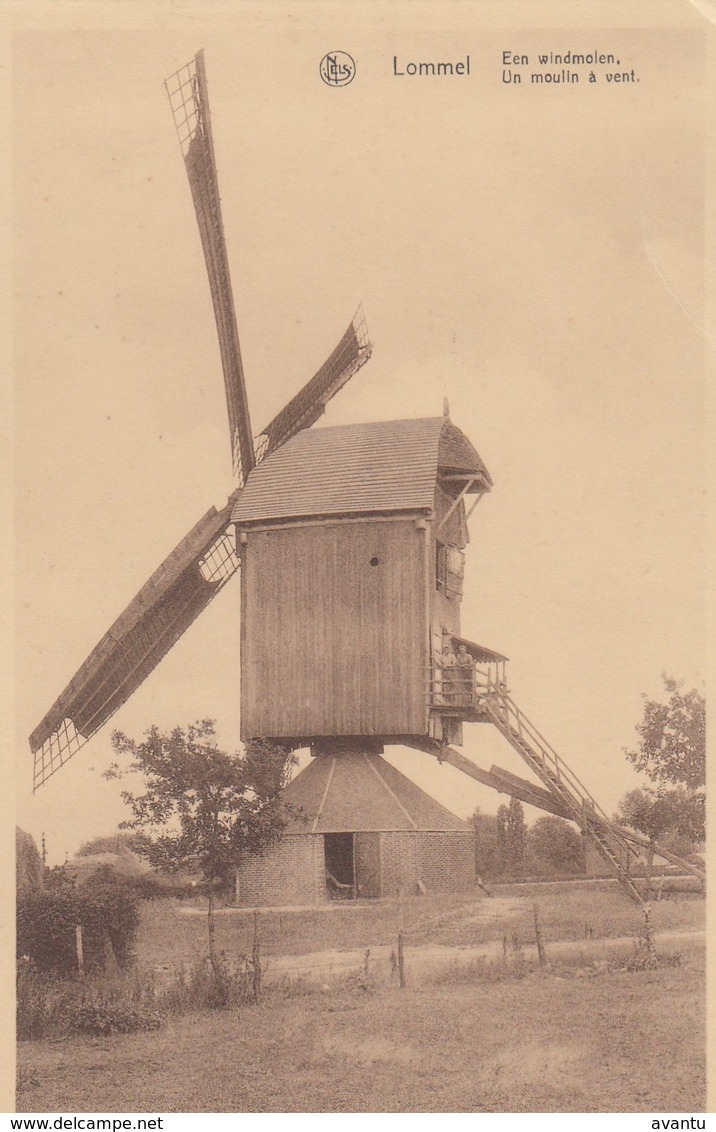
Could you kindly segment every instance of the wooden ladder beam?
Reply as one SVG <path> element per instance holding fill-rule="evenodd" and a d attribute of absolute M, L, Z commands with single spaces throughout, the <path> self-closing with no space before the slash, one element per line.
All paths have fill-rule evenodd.
<path fill-rule="evenodd" d="M 453 748 L 431 739 L 418 740 L 413 737 L 403 737 L 406 744 L 432 755 L 441 763 L 446 763 L 461 771 L 476 781 L 493 789 L 500 793 L 515 797 L 527 804 L 561 817 L 571 818 L 569 813 L 547 792 L 525 780 L 493 766 L 488 772 Z"/>
<path fill-rule="evenodd" d="M 619 859 L 620 853 L 631 853 L 633 849 L 618 827 L 596 811 L 596 803 L 563 761 L 541 737 L 534 727 L 508 696 L 502 693 L 493 693 L 486 705 L 488 715 L 513 748 L 542 781 L 558 806 L 567 812 L 568 818 L 576 822 L 633 900 L 642 907 L 644 902 L 638 887 Z"/>

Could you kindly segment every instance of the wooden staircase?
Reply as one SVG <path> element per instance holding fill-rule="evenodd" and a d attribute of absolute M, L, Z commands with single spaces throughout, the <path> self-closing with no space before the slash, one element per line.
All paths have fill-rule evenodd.
<path fill-rule="evenodd" d="M 637 850 L 601 809 L 585 787 L 513 701 L 503 687 L 489 689 L 483 700 L 484 708 L 490 719 L 530 768 L 540 779 L 559 805 L 579 826 L 632 899 L 640 905 L 644 904 L 643 898 L 629 871 L 630 858 L 638 856 Z"/>

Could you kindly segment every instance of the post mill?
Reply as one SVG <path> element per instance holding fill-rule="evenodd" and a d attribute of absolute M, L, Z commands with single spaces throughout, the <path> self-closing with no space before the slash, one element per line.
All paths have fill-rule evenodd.
<path fill-rule="evenodd" d="M 406 745 L 457 768 L 476 781 L 578 824 L 585 841 L 636 901 L 642 900 L 628 866 L 645 839 L 612 823 L 581 782 L 516 705 L 507 688 L 505 656 L 461 636 L 460 617 L 468 517 L 493 484 L 488 471 L 471 442 L 444 412 L 436 417 L 312 429 L 328 402 L 368 360 L 372 350 L 360 311 L 324 365 L 257 437 L 253 439 L 221 214 L 204 64 L 201 52 L 166 83 L 194 203 L 211 290 L 223 368 L 235 485 L 223 509 L 210 509 L 163 562 L 94 649 L 29 738 L 35 757 L 34 788 L 38 788 L 87 742 L 129 698 L 226 583 L 241 573 L 241 739 L 269 738 L 289 748 L 310 748 L 313 760 L 286 789 L 286 799 L 301 811 L 276 849 L 242 863 L 238 887 L 239 900 L 251 903 L 311 902 L 333 895 L 371 896 L 454 887 L 474 881 L 473 843 L 469 828 L 381 758 L 385 745 Z M 534 783 L 493 766 L 486 770 L 459 752 L 464 724 L 490 724 L 497 728 L 531 771 Z M 696 871 L 661 848 L 662 855 Z"/>

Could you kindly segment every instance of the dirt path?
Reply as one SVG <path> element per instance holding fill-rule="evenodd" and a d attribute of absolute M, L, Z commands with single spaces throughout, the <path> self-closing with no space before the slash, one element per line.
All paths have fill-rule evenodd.
<path fill-rule="evenodd" d="M 372 978 L 389 979 L 394 969 L 394 949 L 387 944 L 364 949 L 327 950 L 300 955 L 274 956 L 266 958 L 264 965 L 265 983 L 276 983 L 286 980 L 310 979 L 323 981 L 352 974 L 369 974 Z M 420 980 L 443 968 L 464 966 L 479 959 L 498 960 L 504 956 L 502 943 L 498 941 L 470 946 L 411 945 L 408 934 L 405 941 L 405 967 Z M 605 959 L 613 960 L 621 953 L 627 958 L 638 944 L 636 935 L 623 937 L 551 942 L 546 945 L 548 962 L 581 960 L 584 966 Z M 657 950 L 674 951 L 680 947 L 705 946 L 706 933 L 702 930 L 680 930 L 656 934 Z M 536 945 L 526 945 L 521 948 L 522 958 L 529 963 L 537 960 Z"/>

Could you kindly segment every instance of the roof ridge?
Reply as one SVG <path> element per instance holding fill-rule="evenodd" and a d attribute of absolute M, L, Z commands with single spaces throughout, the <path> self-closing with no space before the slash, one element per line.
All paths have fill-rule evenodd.
<path fill-rule="evenodd" d="M 285 791 L 286 801 L 304 812 L 303 820 L 289 819 L 290 832 L 312 835 L 334 832 L 388 831 L 469 833 L 468 824 L 380 755 L 357 750 L 324 757 L 316 757 L 294 778 Z"/>
<path fill-rule="evenodd" d="M 417 824 L 411 813 L 403 804 L 380 772 L 379 766 L 375 765 L 371 758 L 367 753 L 363 752 L 363 757 L 372 771 L 382 784 L 384 788 L 399 808 L 405 815 L 412 825 L 414 829 L 417 829 Z"/>
<path fill-rule="evenodd" d="M 306 438 L 330 432 L 344 431 L 363 428 L 373 428 L 377 426 L 413 425 L 423 423 L 427 424 L 442 425 L 449 419 L 442 416 L 421 417 L 414 418 L 399 418 L 364 421 L 354 421 L 343 424 L 334 424 L 328 425 L 316 424 L 310 428 L 302 429 L 293 437 L 280 447 L 283 448 L 301 438 Z M 272 450 L 278 452 L 279 448 Z"/>

